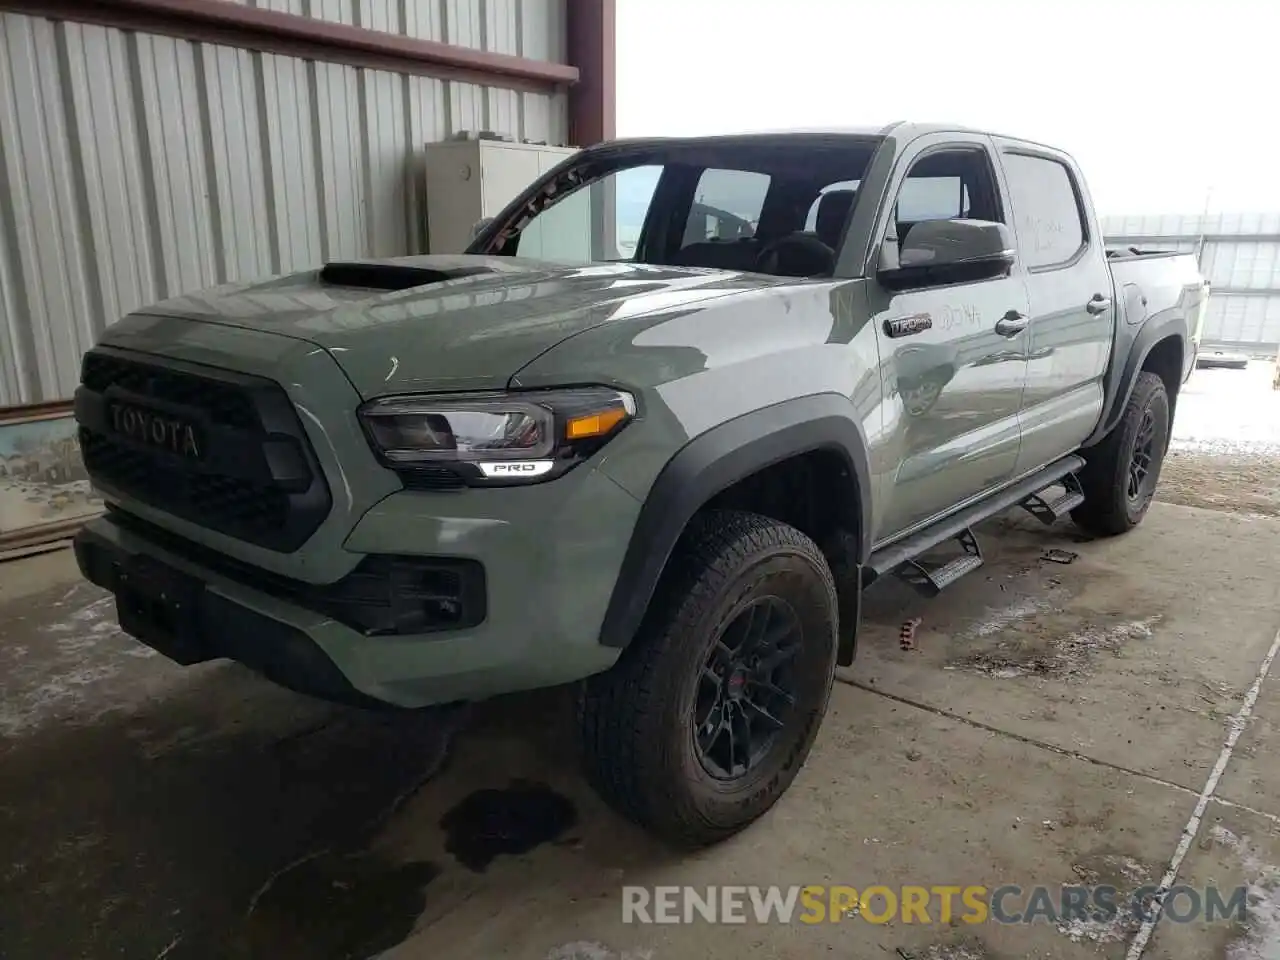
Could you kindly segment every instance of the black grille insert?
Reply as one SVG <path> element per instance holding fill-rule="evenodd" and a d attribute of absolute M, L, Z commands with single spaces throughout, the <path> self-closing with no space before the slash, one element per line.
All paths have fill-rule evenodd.
<path fill-rule="evenodd" d="M 296 550 L 319 527 L 331 508 L 331 495 L 292 403 L 282 388 L 271 380 L 178 361 L 131 354 L 108 347 L 96 347 L 84 357 L 75 406 L 82 457 L 89 475 L 104 490 L 242 540 L 280 552 Z"/>
<path fill-rule="evenodd" d="M 177 406 L 199 409 L 214 422 L 233 428 L 256 430 L 262 426 L 251 398 L 234 384 L 193 375 L 150 364 L 145 364 L 103 352 L 100 348 L 85 355 L 82 367 L 82 383 L 88 390 L 102 394 L 112 387 Z"/>
<path fill-rule="evenodd" d="M 445 466 L 424 466 L 401 472 L 402 485 L 407 489 L 424 491 L 447 490 L 461 490 L 466 488 L 466 482 L 458 472 Z"/>

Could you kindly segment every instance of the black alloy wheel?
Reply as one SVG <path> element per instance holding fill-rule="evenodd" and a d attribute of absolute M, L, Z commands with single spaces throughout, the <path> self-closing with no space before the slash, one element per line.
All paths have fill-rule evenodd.
<path fill-rule="evenodd" d="M 791 666 L 803 643 L 802 621 L 788 602 L 774 595 L 752 599 L 732 620 L 712 646 L 704 664 L 691 722 L 697 756 L 707 773 L 718 780 L 734 780 L 746 775 L 764 760 L 787 723 L 797 698 Z"/>
<path fill-rule="evenodd" d="M 1144 495 L 1147 483 L 1150 476 L 1155 456 L 1156 439 L 1155 432 L 1155 419 L 1153 410 L 1146 409 L 1135 438 L 1129 466 L 1129 477 L 1127 491 L 1128 498 L 1135 503 Z"/>

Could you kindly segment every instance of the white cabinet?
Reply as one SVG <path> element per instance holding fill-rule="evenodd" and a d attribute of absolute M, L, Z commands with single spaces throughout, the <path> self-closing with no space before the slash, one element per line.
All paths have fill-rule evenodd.
<path fill-rule="evenodd" d="M 523 189 L 562 160 L 578 152 L 577 148 L 559 147 L 481 139 L 428 143 L 425 150 L 426 194 L 430 253 L 461 253 L 471 241 L 476 221 L 496 215 Z M 580 213 L 581 230 L 565 229 L 565 224 L 580 217 L 557 217 L 555 230 L 546 229 L 536 222 L 521 236 L 520 256 L 565 259 L 588 259 L 591 231 L 589 199 L 584 195 L 566 198 L 566 213 Z"/>

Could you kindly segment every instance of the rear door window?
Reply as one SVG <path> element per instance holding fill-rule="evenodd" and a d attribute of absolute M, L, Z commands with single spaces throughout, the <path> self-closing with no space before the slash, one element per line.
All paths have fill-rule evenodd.
<path fill-rule="evenodd" d="M 1046 268 L 1068 264 L 1085 245 L 1087 237 L 1078 190 L 1071 173 L 1063 163 L 1051 158 L 1006 152 L 1003 159 L 1016 228 L 1020 254 L 1027 269 Z"/>

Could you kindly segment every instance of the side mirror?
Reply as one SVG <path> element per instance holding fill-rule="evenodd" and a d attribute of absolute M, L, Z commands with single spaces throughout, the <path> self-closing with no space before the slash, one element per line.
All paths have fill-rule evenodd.
<path fill-rule="evenodd" d="M 1015 246 L 1011 232 L 1004 224 L 980 220 L 953 219 L 918 222 L 911 227 L 904 242 L 886 241 L 882 248 L 877 278 L 881 285 L 892 291 L 991 279 L 1008 275 L 1016 259 Z"/>
<path fill-rule="evenodd" d="M 494 217 L 484 217 L 475 222 L 472 228 L 471 235 L 472 240 L 476 239 L 485 228 L 493 221 Z"/>

